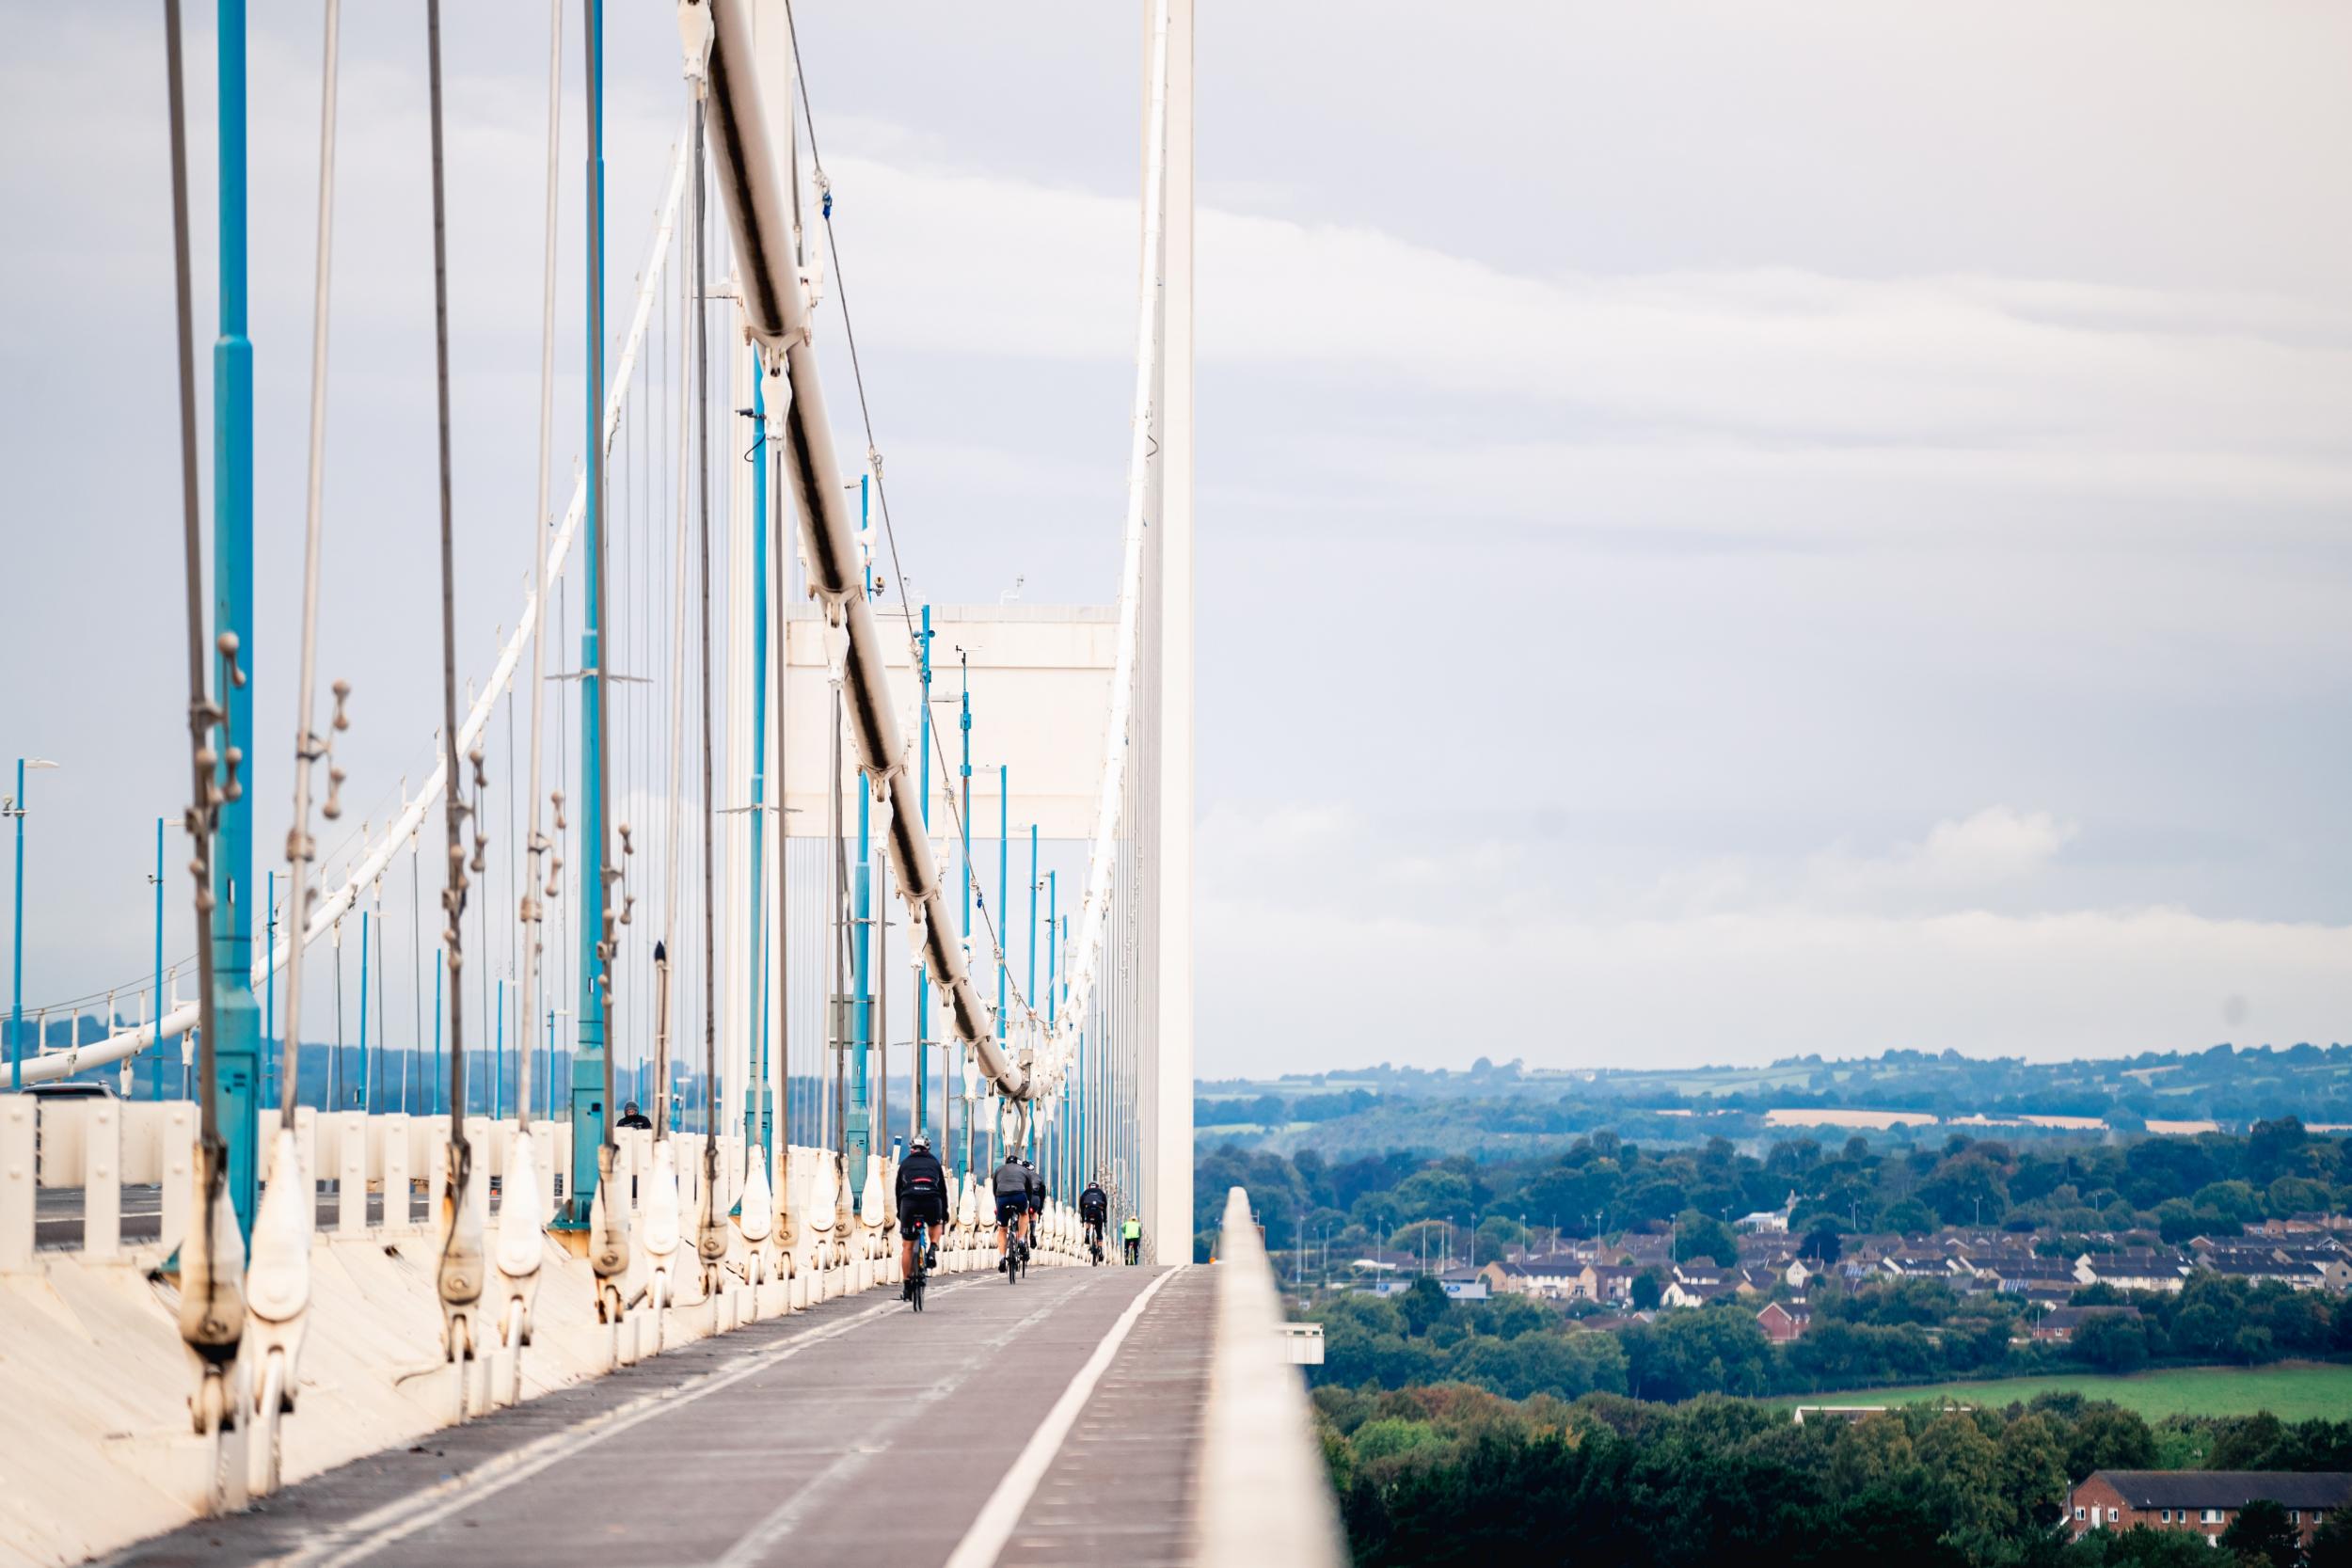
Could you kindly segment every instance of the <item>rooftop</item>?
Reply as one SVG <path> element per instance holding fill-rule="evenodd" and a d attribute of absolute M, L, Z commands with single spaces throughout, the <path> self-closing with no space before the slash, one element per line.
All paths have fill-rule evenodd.
<path fill-rule="evenodd" d="M 2105 1480 L 2132 1508 L 2241 1508 L 2252 1500 L 2268 1499 L 2296 1509 L 2330 1509 L 2352 1505 L 2352 1472 L 2218 1471 L 2179 1470 L 2105 1470 L 2086 1480 Z"/>

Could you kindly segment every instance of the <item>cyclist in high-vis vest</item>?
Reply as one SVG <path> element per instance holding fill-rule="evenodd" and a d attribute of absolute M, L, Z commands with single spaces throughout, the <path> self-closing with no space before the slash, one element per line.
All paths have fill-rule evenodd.
<path fill-rule="evenodd" d="M 1122 1228 L 1125 1260 L 1128 1264 L 1139 1263 L 1140 1241 L 1142 1228 L 1139 1217 L 1131 1215 L 1123 1223 Z"/>

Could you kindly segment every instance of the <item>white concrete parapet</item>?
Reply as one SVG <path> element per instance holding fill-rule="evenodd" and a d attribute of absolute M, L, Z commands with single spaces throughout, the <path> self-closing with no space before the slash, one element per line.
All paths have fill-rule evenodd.
<path fill-rule="evenodd" d="M 1215 1337 L 1202 1429 L 1195 1561 L 1209 1568 L 1280 1563 L 1292 1568 L 1341 1568 L 1349 1560 L 1337 1510 L 1303 1383 L 1286 1346 L 1285 1319 L 1279 1291 L 1243 1188 L 1229 1193 L 1218 1248 Z"/>

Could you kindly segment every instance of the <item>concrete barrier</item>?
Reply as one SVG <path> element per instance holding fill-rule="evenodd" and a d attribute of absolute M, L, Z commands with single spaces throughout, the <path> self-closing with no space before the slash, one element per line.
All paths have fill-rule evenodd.
<path fill-rule="evenodd" d="M 1215 1338 L 1201 1436 L 1194 1560 L 1205 1568 L 1251 1568 L 1277 1562 L 1291 1568 L 1344 1568 L 1348 1555 L 1305 1386 L 1284 1340 L 1285 1316 L 1278 1285 L 1243 1188 L 1229 1193 L 1218 1247 Z"/>
<path fill-rule="evenodd" d="M 210 1445 L 191 1435 L 186 1405 L 191 1380 L 177 1326 L 178 1291 L 155 1272 L 177 1240 L 40 1251 L 32 1245 L 38 1108 L 30 1096 L 0 1100 L 0 1568 L 77 1562 L 197 1517 L 206 1494 Z M 434 1284 L 438 1203 L 427 1202 L 421 1225 L 388 1202 L 385 1222 L 347 1233 L 348 1203 L 312 1238 L 310 1303 L 293 1413 L 283 1420 L 282 1476 L 288 1483 L 368 1453 L 409 1443 L 455 1418 L 455 1371 L 400 1381 L 400 1374 L 438 1365 L 441 1315 Z M 618 1336 L 597 1321 L 590 1266 L 550 1239 L 543 1246 L 531 1346 L 520 1354 L 519 1380 L 509 1352 L 495 1351 L 475 1381 L 477 1404 L 536 1397 L 650 1354 L 788 1309 L 791 1288 L 778 1276 L 753 1291 L 733 1272 L 722 1304 L 702 1298 L 696 1270 L 681 1269 L 677 1302 L 657 1329 L 640 1307 Z M 428 1153 L 436 1174 L 443 1161 L 445 1119 L 421 1132 L 418 1118 L 336 1116 L 313 1129 L 350 1194 L 389 1166 L 396 1180 L 404 1153 Z M 90 1115 L 84 1101 L 73 1145 L 87 1181 L 119 1187 L 114 1118 Z M 852 1270 L 846 1254 L 827 1270 L 826 1296 L 850 1293 Z M 501 1138 L 485 1122 L 474 1134 L 489 1164 L 502 1163 Z M 685 1137 L 685 1164 L 699 1169 L 701 1139 Z M 826 1154 L 794 1148 L 794 1164 L 814 1169 Z M 193 1117 L 181 1117 L 180 1143 L 193 1139 Z M 867 1264 L 862 1276 L 880 1285 L 885 1273 Z M 745 1262 L 739 1235 L 729 1264 Z M 108 1241 L 103 1218 L 91 1239 Z"/>

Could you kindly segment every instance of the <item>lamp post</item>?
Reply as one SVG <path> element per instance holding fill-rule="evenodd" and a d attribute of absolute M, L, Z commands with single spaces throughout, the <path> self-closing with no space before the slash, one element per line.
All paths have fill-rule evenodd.
<path fill-rule="evenodd" d="M 9 1031 L 10 1089 L 22 1089 L 22 1004 L 25 787 L 25 772 L 30 769 L 55 768 L 60 765 L 45 758 L 17 759 L 15 794 L 0 801 L 0 813 L 14 817 L 15 826 L 12 953 L 12 994 Z"/>

